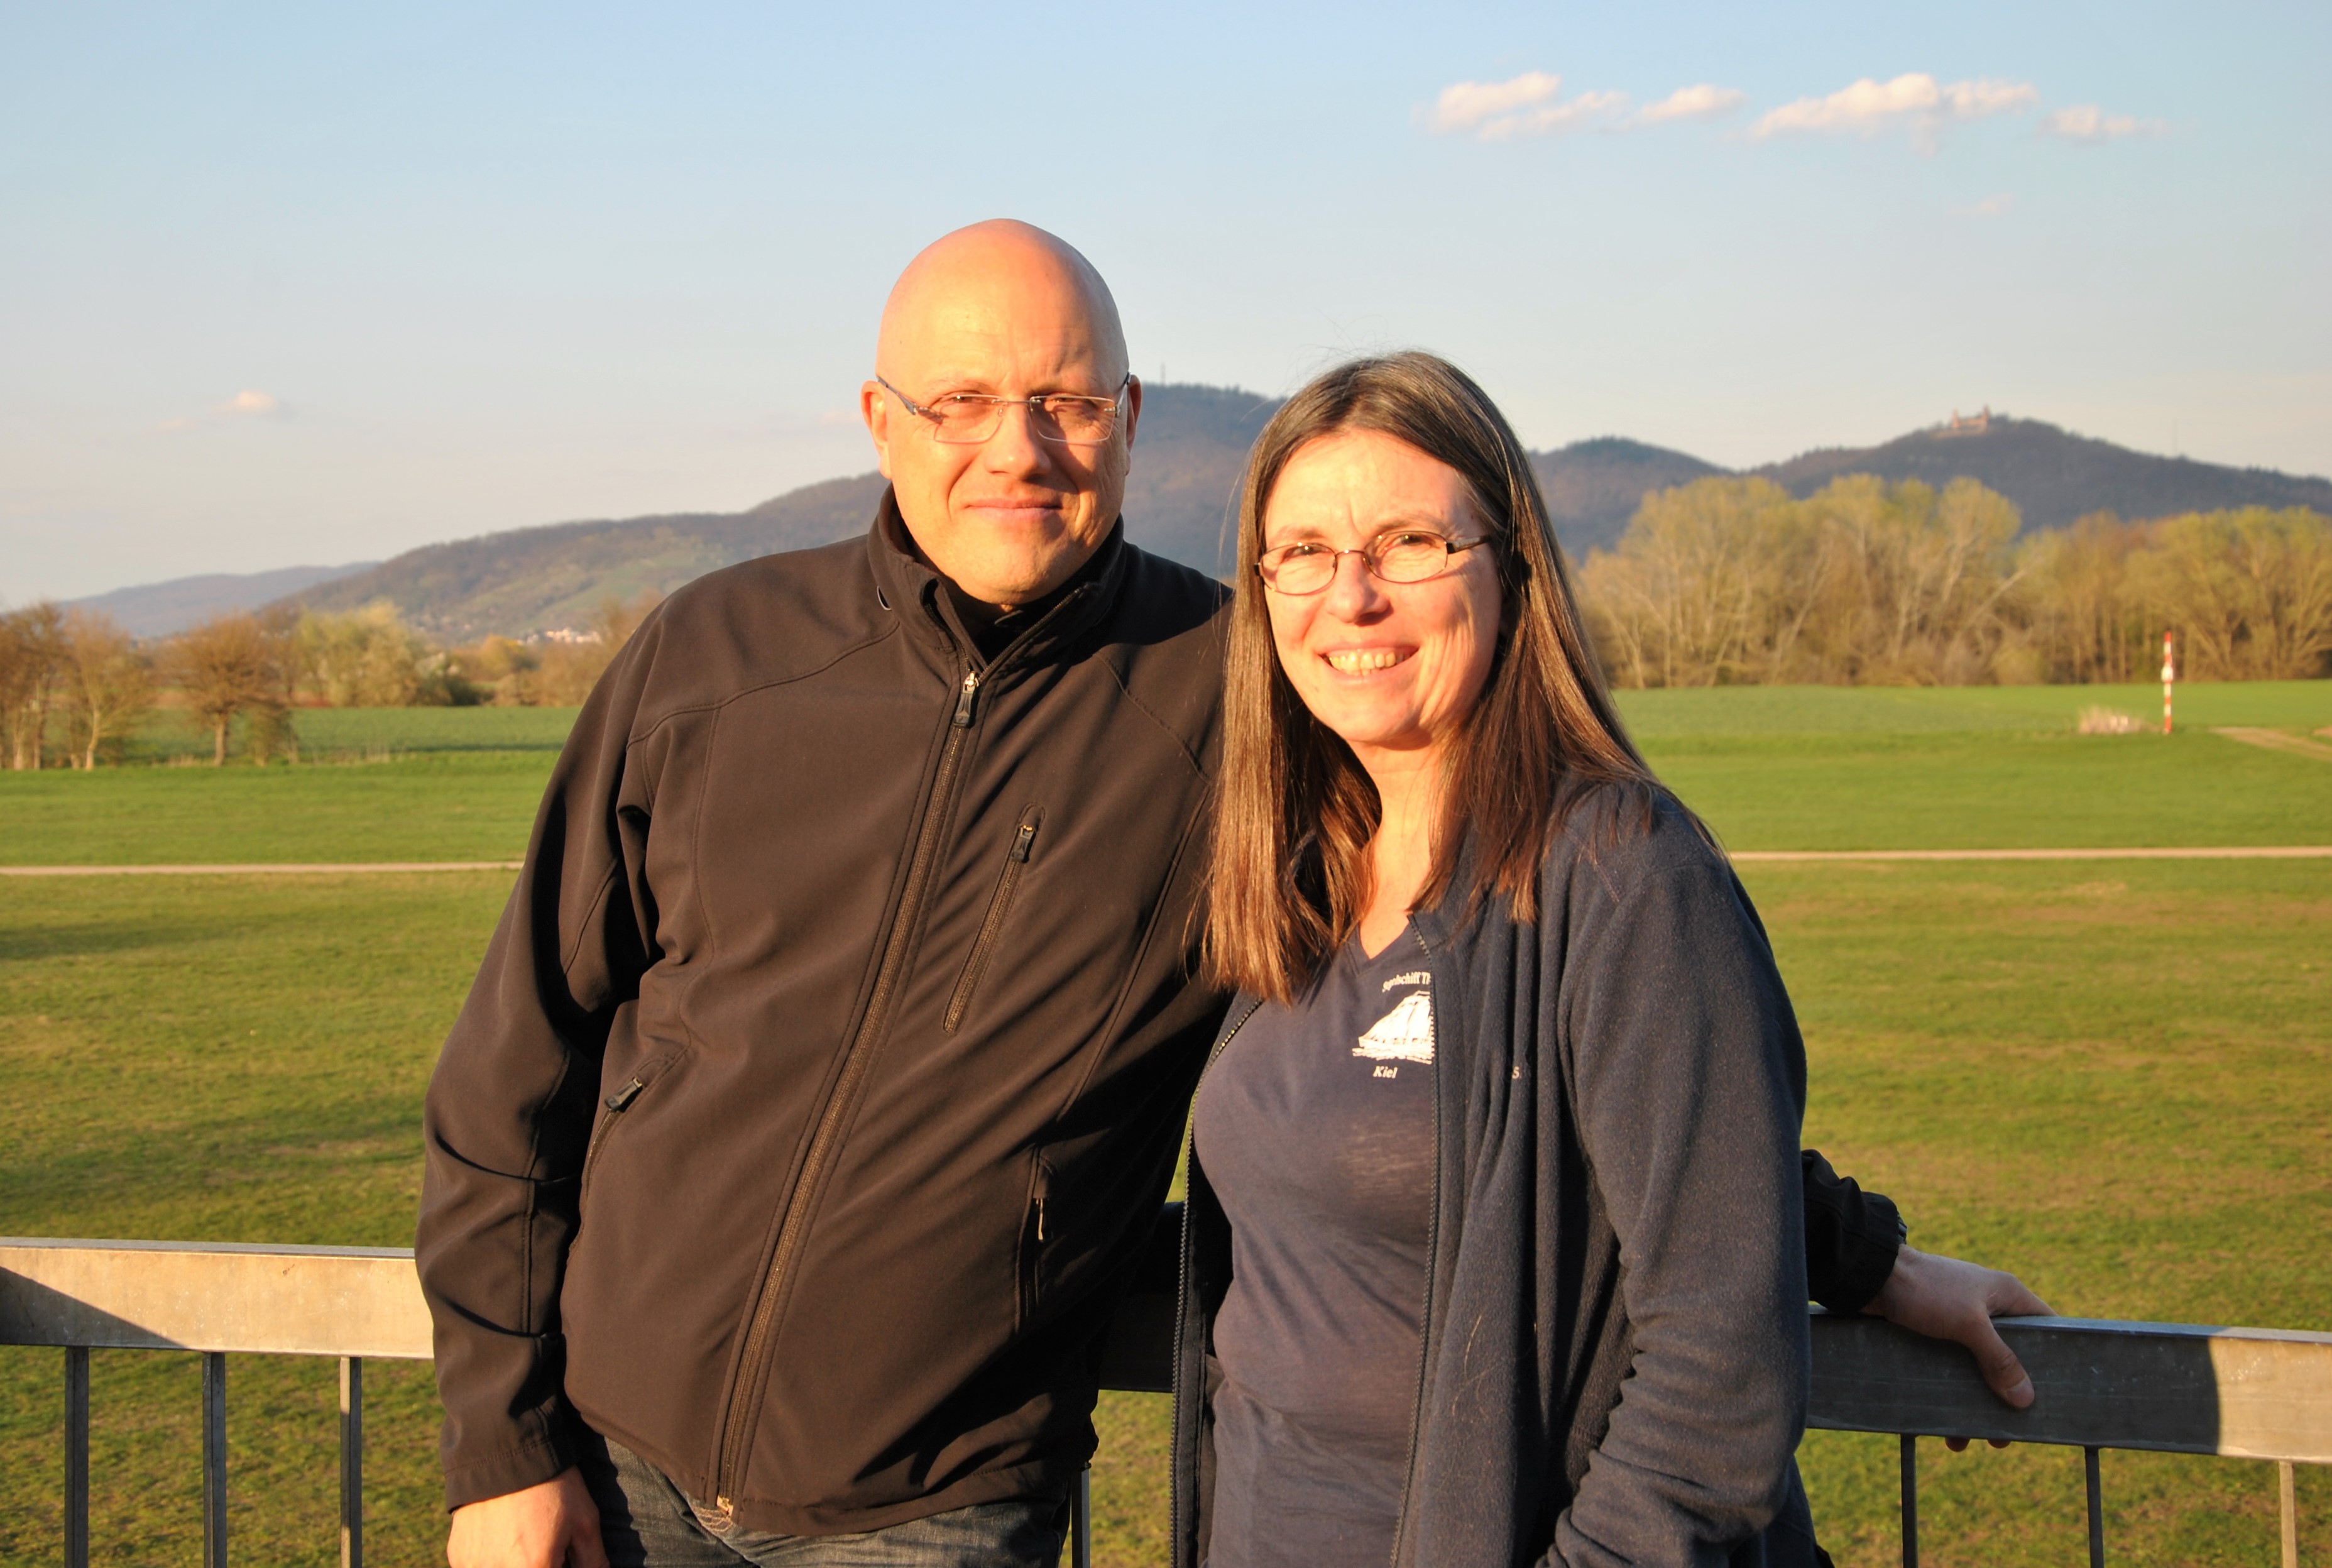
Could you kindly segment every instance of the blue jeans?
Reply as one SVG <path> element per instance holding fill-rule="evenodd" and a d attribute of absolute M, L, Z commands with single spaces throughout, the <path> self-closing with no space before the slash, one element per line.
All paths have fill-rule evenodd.
<path fill-rule="evenodd" d="M 599 1510 L 603 1540 L 611 1568 L 1056 1568 L 1065 1540 L 1068 1509 L 1066 1500 L 1015 1499 L 965 1507 L 868 1532 L 816 1536 L 785 1535 L 731 1526 L 722 1531 L 711 1508 L 700 1508 L 655 1467 L 614 1441 L 599 1439 L 586 1442 L 580 1469 Z"/>

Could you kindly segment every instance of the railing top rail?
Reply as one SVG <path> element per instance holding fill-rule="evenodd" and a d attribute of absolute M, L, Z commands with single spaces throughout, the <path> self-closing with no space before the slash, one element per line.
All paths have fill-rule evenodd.
<path fill-rule="evenodd" d="M 0 1343 L 428 1359 L 433 1355 L 431 1324 L 408 1249 L 24 1238 L 0 1238 Z"/>
<path fill-rule="evenodd" d="M 1916 1337 L 1873 1317 L 1814 1313 L 1810 1424 L 1822 1428 L 2205 1453 L 2332 1464 L 2332 1333 L 2055 1317 L 2001 1319 L 2000 1329 L 2034 1379 L 2037 1399 L 2030 1410 L 2012 1411 L 1987 1391 L 1962 1347 Z M 429 1359 L 432 1328 L 408 1249 L 0 1238 L 0 1343 Z M 1173 1306 L 1157 1285 L 1174 1275 L 1150 1270 L 1113 1324 L 1103 1362 L 1107 1386 L 1139 1390 L 1166 1387 Z M 1157 1247 L 1171 1244 L 1172 1229 L 1161 1225 Z"/>
<path fill-rule="evenodd" d="M 2087 1334 L 2135 1338 L 2195 1339 L 2233 1339 L 2275 1341 L 2332 1347 L 2332 1333 L 2242 1326 L 2197 1324 L 2136 1320 L 2095 1319 L 2047 1315 L 1995 1318 L 1999 1325 L 2030 1329 L 2076 1331 Z M 1819 1307 L 1813 1309 L 1816 1315 L 1834 1315 Z"/>
<path fill-rule="evenodd" d="M 1874 1317 L 1816 1313 L 1811 1322 L 1814 1347 L 1808 1424 L 1821 1428 L 2209 1454 L 2332 1464 L 2332 1334 L 2041 1317 L 2000 1320 L 1997 1327 L 2034 1382 L 2036 1400 L 2026 1410 L 2012 1410 L 1983 1386 L 1964 1348 L 1909 1334 Z"/>

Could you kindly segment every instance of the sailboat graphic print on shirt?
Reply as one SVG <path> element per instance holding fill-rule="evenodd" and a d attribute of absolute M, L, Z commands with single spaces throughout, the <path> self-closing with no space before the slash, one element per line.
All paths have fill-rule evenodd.
<path fill-rule="evenodd" d="M 1434 1037 L 1430 994 L 1420 990 L 1408 995 L 1360 1037 L 1352 1053 L 1356 1056 L 1377 1061 L 1430 1063 L 1434 1060 Z"/>

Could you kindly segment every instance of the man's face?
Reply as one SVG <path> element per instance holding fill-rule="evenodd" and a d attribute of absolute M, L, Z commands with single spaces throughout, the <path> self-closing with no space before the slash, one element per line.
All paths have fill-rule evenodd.
<path fill-rule="evenodd" d="M 1036 599 L 1072 577 L 1104 539 L 1120 509 L 1140 398 L 1139 383 L 1127 387 L 1123 413 L 1101 445 L 1072 445 L 1039 435 L 1026 407 L 1007 407 L 994 435 L 980 445 L 943 445 L 931 424 L 872 379 L 862 387 L 862 410 L 906 525 L 932 565 L 977 599 L 1008 607 Z M 1018 398 L 1052 392 L 1113 398 L 1126 375 L 1114 322 L 1098 320 L 1095 301 L 1075 270 L 1039 248 L 1007 243 L 966 245 L 965 253 L 910 270 L 886 312 L 878 370 L 904 397 L 924 406 L 951 392 Z"/>

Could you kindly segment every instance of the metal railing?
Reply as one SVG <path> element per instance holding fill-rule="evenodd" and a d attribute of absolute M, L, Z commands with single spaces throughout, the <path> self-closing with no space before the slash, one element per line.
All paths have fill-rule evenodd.
<path fill-rule="evenodd" d="M 1902 1546 L 1906 1568 L 1918 1563 L 1916 1438 L 1993 1439 L 2082 1447 L 2086 1458 L 2090 1563 L 2106 1561 L 2098 1453 L 2106 1448 L 2214 1455 L 2278 1463 L 2283 1564 L 2298 1568 L 2294 1464 L 2332 1464 L 2332 1334 L 2059 1318 L 2004 1320 L 2001 1329 L 2031 1376 L 2039 1397 L 2028 1411 L 2012 1411 L 1989 1394 L 1963 1349 L 1915 1336 L 1876 1319 L 1814 1313 L 1811 1426 L 1900 1438 Z M 204 1558 L 205 1568 L 225 1568 L 226 1560 L 225 1358 L 234 1353 L 336 1356 L 340 1363 L 340 1537 L 343 1568 L 358 1568 L 362 1559 L 363 1361 L 430 1358 L 430 1321 L 407 1250 L 0 1238 L 0 1344 L 62 1347 L 64 1360 L 65 1556 L 70 1568 L 88 1563 L 89 1351 L 94 1347 L 184 1350 L 202 1353 Z M 1113 1389 L 1163 1392 L 1169 1385 L 1177 1226 L 1162 1223 L 1104 1346 L 1103 1384 Z M 1090 1496 L 1083 1477 L 1073 1497 L 1070 1562 L 1090 1563 Z"/>

